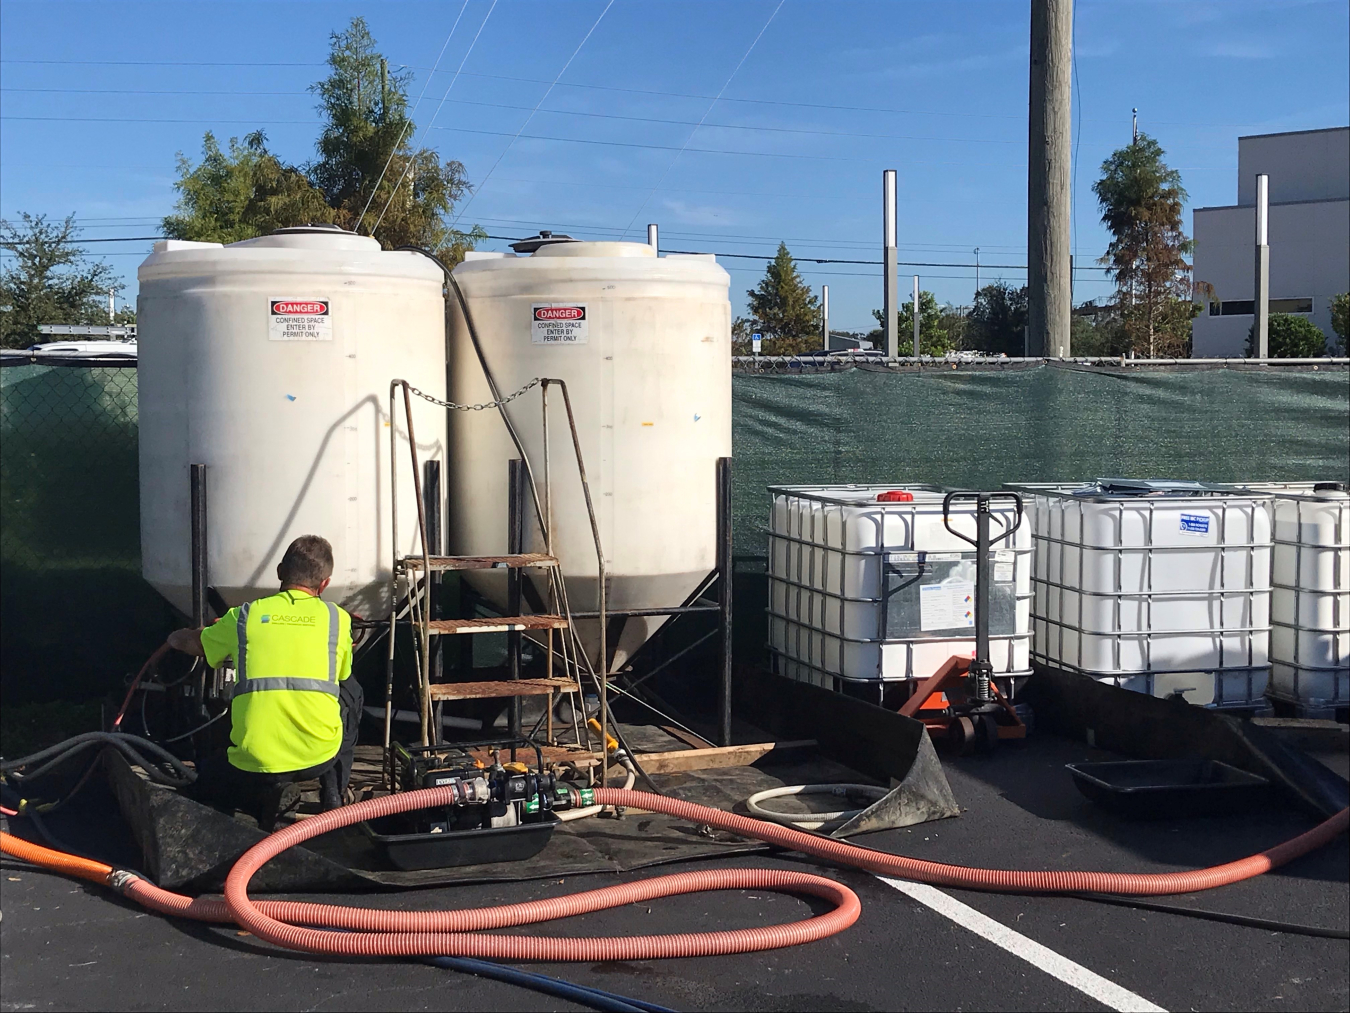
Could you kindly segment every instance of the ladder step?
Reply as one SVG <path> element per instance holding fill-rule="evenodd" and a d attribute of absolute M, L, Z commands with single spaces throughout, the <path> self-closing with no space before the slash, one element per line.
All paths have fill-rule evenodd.
<path fill-rule="evenodd" d="M 444 701 L 451 700 L 484 699 L 544 695 L 555 693 L 574 693 L 578 691 L 577 683 L 566 679 L 522 679 L 506 681 L 492 681 L 432 684 L 429 688 L 430 699 Z"/>
<path fill-rule="evenodd" d="M 555 567 L 559 564 L 556 557 L 542 553 L 526 553 L 492 556 L 430 556 L 428 561 L 432 571 L 447 571 L 498 568 Z M 401 561 L 401 565 L 408 570 L 421 570 L 425 566 L 422 556 L 406 556 Z"/>
<path fill-rule="evenodd" d="M 565 629 L 568 625 L 568 620 L 560 615 L 535 615 L 465 619 L 432 620 L 428 623 L 429 631 L 432 635 L 447 634 L 470 634 L 552 629 Z"/>

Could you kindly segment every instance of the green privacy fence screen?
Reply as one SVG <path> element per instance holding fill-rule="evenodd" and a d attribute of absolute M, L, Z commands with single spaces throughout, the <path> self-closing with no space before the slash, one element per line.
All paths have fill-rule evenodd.
<path fill-rule="evenodd" d="M 739 556 L 764 554 L 768 484 L 926 483 L 967 488 L 995 488 L 1007 481 L 1067 481 L 1105 477 L 1156 477 L 1210 481 L 1324 479 L 1350 479 L 1350 375 L 1343 366 L 1300 369 L 1039 366 L 985 369 L 939 367 L 909 372 L 858 369 L 802 375 L 737 374 L 734 379 L 735 549 Z"/>
<path fill-rule="evenodd" d="M 734 379 L 735 543 L 738 556 L 765 553 L 766 485 L 919 482 L 974 488 L 1014 481 L 1068 480 L 1103 476 L 1192 478 L 1206 480 L 1350 479 L 1350 375 L 1343 366 L 1298 369 L 1090 368 L 1067 366 L 988 368 L 964 366 L 905 372 L 861 369 L 805 375 L 737 374 Z M 78 698 L 114 689 L 160 642 L 174 621 L 168 606 L 139 578 L 136 369 L 93 366 L 10 365 L 0 370 L 0 672 L 4 700 Z M 738 607 L 754 627 L 755 596 L 745 596 Z"/>

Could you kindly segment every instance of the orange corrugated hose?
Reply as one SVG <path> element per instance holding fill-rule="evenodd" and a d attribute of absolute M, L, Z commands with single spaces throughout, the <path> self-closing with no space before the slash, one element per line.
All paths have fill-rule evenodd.
<path fill-rule="evenodd" d="M 208 921 L 235 922 L 258 937 L 291 949 L 349 955 L 449 955 L 521 960 L 629 960 L 736 953 L 793 945 L 829 936 L 849 927 L 861 913 L 858 898 L 849 888 L 824 877 L 780 870 L 726 869 L 677 874 L 526 903 L 456 911 L 406 912 L 287 901 L 253 901 L 246 892 L 251 877 L 272 857 L 315 836 L 362 820 L 453 803 L 453 788 L 435 788 L 387 796 L 309 818 L 269 836 L 240 857 L 227 878 L 224 900 L 194 899 L 163 890 L 140 877 L 0 835 L 0 850 L 40 865 L 110 884 L 153 911 Z M 1209 889 L 1257 876 L 1318 848 L 1347 830 L 1350 810 L 1343 810 L 1311 830 L 1260 854 L 1208 869 L 1157 874 L 977 869 L 892 855 L 659 795 L 620 789 L 597 789 L 595 803 L 660 812 L 871 872 L 940 885 L 992 890 L 1051 893 L 1084 891 L 1128 895 L 1156 895 Z M 545 937 L 486 934 L 478 930 L 530 924 L 667 896 L 712 889 L 770 889 L 820 897 L 836 904 L 831 912 L 790 924 L 718 932 L 616 937 Z"/>

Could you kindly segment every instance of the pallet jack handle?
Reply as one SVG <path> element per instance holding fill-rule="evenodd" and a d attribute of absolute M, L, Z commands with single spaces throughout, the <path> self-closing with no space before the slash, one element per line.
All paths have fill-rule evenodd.
<path fill-rule="evenodd" d="M 943 501 L 943 523 L 949 533 L 976 547 L 975 625 L 976 643 L 975 657 L 969 667 L 974 698 L 983 705 L 993 701 L 991 686 L 993 668 L 990 657 L 989 634 L 989 596 L 992 579 L 990 557 L 992 545 L 1011 537 L 1020 526 L 1024 515 L 1022 497 L 1016 492 L 987 492 L 954 490 L 947 493 Z M 951 504 L 963 501 L 974 502 L 976 507 L 976 538 L 971 538 L 953 528 L 950 522 Z M 990 523 L 993 503 L 1010 502 L 1015 506 L 1015 519 L 1011 526 L 1003 525 L 1006 529 L 996 537 L 991 537 Z"/>

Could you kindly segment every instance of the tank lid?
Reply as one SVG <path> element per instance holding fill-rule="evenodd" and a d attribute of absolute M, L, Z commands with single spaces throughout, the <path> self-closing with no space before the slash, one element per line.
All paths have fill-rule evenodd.
<path fill-rule="evenodd" d="M 327 223 L 306 223 L 308 224 L 281 228 L 273 230 L 269 235 L 283 235 L 306 234 L 338 234 L 352 236 L 356 234 L 335 224 Z"/>
<path fill-rule="evenodd" d="M 548 230 L 540 230 L 537 236 L 520 240 L 509 245 L 517 254 L 531 254 L 545 246 L 560 243 L 578 242 L 579 241 L 565 234 L 555 234 Z"/>

